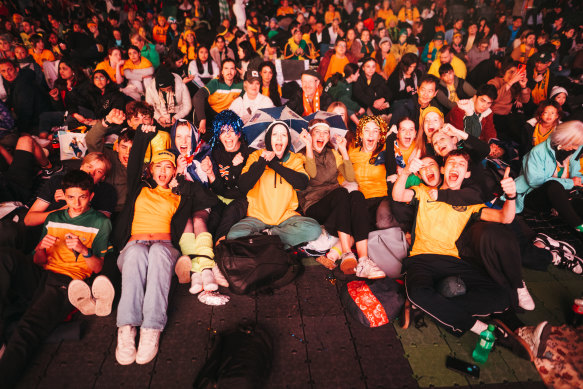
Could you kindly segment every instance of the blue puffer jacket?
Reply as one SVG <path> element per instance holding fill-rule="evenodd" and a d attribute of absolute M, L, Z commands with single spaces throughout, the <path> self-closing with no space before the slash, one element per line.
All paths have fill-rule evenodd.
<path fill-rule="evenodd" d="M 565 189 L 569 190 L 574 187 L 572 178 L 577 177 L 583 177 L 579 160 L 583 146 L 579 147 L 571 156 L 569 162 L 569 178 L 563 178 L 553 177 L 557 167 L 555 152 L 551 147 L 551 138 L 549 137 L 546 141 L 536 146 L 524 156 L 522 173 L 516 180 L 517 197 L 516 202 L 516 213 L 523 212 L 525 196 L 533 190 L 541 186 L 546 182 L 550 180 L 557 180 Z"/>

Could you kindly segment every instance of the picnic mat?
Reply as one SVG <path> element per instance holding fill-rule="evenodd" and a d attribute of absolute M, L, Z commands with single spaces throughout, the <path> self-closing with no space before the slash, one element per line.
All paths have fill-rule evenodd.
<path fill-rule="evenodd" d="M 550 388 L 579 388 L 583 386 L 583 326 L 575 329 L 565 325 L 558 327 L 554 327 L 548 341 L 546 351 L 543 357 L 535 360 L 535 365 L 539 373 L 546 385 Z"/>

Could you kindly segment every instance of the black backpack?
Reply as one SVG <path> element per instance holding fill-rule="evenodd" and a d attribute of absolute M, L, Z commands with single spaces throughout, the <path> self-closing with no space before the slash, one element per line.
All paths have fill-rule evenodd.
<path fill-rule="evenodd" d="M 230 290 L 236 294 L 248 294 L 255 291 L 265 292 L 282 287 L 294 281 L 301 273 L 303 266 L 294 256 L 284 250 L 282 240 L 276 235 L 255 235 L 229 240 L 223 240 L 215 249 L 215 259 L 221 271 L 229 283 Z"/>
<path fill-rule="evenodd" d="M 199 372 L 193 385 L 193 389 L 228 389 L 232 388 L 243 389 L 259 389 L 265 387 L 271 371 L 273 358 L 273 340 L 270 334 L 264 329 L 256 325 L 247 325 L 243 323 L 236 329 L 219 334 L 209 358 Z"/>

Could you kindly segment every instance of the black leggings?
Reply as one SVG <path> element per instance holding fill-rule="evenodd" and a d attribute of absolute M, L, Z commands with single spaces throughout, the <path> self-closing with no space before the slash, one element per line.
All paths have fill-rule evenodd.
<path fill-rule="evenodd" d="M 348 192 L 345 188 L 341 187 L 332 191 L 308 208 L 305 213 L 305 216 L 313 218 L 323 225 L 330 234 L 335 235 L 339 231 L 353 236 L 357 242 L 368 238 L 370 219 L 369 213 L 364 211 L 368 208 L 363 194 L 359 191 Z"/>
<path fill-rule="evenodd" d="M 581 215 L 583 215 L 583 201 L 580 199 L 569 200 L 569 192 L 557 181 L 553 180 L 549 180 L 540 187 L 535 189 L 526 195 L 524 202 L 525 208 L 537 212 L 554 208 L 562 219 L 568 224 L 573 227 L 580 226 L 583 222 Z"/>

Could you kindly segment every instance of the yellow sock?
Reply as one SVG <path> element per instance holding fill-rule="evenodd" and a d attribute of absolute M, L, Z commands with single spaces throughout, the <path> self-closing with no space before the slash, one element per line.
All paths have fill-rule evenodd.
<path fill-rule="evenodd" d="M 205 269 L 209 269 L 215 266 L 214 257 L 213 244 L 212 235 L 208 232 L 204 232 L 197 235 L 194 242 L 195 244 L 195 248 L 194 255 L 198 255 L 193 260 L 193 264 L 192 271 L 201 271 Z"/>

